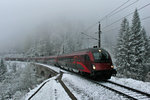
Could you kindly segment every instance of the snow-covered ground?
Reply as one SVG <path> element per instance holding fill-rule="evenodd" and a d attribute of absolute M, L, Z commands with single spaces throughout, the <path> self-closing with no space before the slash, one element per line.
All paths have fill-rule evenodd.
<path fill-rule="evenodd" d="M 128 86 L 135 89 L 139 89 L 138 90 L 146 92 L 150 94 L 150 82 L 145 82 L 137 80 L 136 80 L 129 78 L 122 78 L 112 77 L 110 80 L 115 82 L 118 83 L 122 84 L 126 86 Z"/>
<path fill-rule="evenodd" d="M 9 69 L 8 71 L 12 73 L 12 70 L 16 70 L 17 74 L 14 71 L 15 78 L 12 77 L 12 80 L 10 80 L 9 84 L 4 82 L 0 84 L 1 87 L 2 85 L 3 89 L 5 85 L 5 90 L 7 90 L 6 92 L 10 90 L 18 89 L 14 94 L 12 98 L 12 99 L 19 100 L 21 95 L 22 96 L 21 100 L 27 100 L 41 85 L 45 82 L 47 82 L 32 99 L 35 100 L 70 100 L 70 98 L 63 88 L 60 83 L 55 80 L 57 76 L 50 78 L 46 80 L 39 85 L 35 88 L 31 90 L 25 96 L 23 96 L 24 94 L 25 92 L 22 94 L 20 90 L 22 88 L 23 88 L 29 79 L 26 80 L 26 82 L 22 82 L 25 81 L 25 78 L 22 78 L 22 75 L 26 73 L 22 72 L 27 66 L 32 67 L 28 64 L 30 63 L 22 62 L 16 62 L 18 61 L 12 62 L 6 62 Z M 46 67 L 50 68 L 58 72 L 63 71 L 64 73 L 62 79 L 62 80 L 69 89 L 75 96 L 78 100 L 126 100 L 126 98 L 117 94 L 116 93 L 106 89 L 92 82 L 91 81 L 73 73 L 69 72 L 66 71 L 54 66 L 44 65 L 46 64 L 40 64 Z M 144 82 L 128 78 L 121 78 L 113 77 L 109 80 L 119 83 L 120 83 L 124 85 L 129 86 L 136 89 L 150 93 L 150 82 Z M 18 83 L 24 84 L 21 88 L 21 85 L 16 85 L 16 80 L 20 82 Z M 10 84 L 9 89 L 6 89 L 8 86 Z M 17 76 L 18 74 L 20 77 L 20 78 Z M 15 68 L 15 69 L 13 68 L 14 66 Z M 21 79 L 23 80 L 18 80 Z M 13 88 L 16 87 L 18 88 Z"/>
<path fill-rule="evenodd" d="M 34 94 L 35 91 L 43 84 L 47 81 L 48 81 L 44 86 L 44 87 L 40 89 L 40 90 L 37 94 L 32 97 L 32 100 L 71 100 L 65 91 L 62 87 L 60 83 L 55 80 L 56 79 L 56 75 L 55 77 L 49 79 L 43 82 L 36 88 L 32 90 L 27 94 L 26 95 L 26 96 L 21 99 L 23 99 L 28 100 L 31 95 Z"/>
<path fill-rule="evenodd" d="M 74 74 L 70 74 L 69 72 L 65 72 L 63 75 L 62 80 L 69 89 L 75 96 L 78 100 L 125 100 L 127 99 L 123 97 L 116 93 L 106 89 L 88 80 Z M 48 78 L 49 82 L 48 81 L 44 87 L 40 90 L 38 94 L 37 93 L 33 99 L 34 100 L 41 100 L 42 97 L 42 100 L 49 100 L 49 99 L 53 100 L 57 99 L 58 100 L 68 100 L 70 99 L 66 93 L 65 92 L 61 85 L 55 80 L 55 77 L 54 77 L 50 79 L 49 80 Z M 131 79 L 119 78 L 113 77 L 110 80 L 126 85 L 131 87 L 137 89 L 150 93 L 150 83 L 148 82 L 144 82 Z M 28 97 L 36 91 L 38 87 L 35 89 L 30 91 L 25 97 L 27 100 L 28 98 Z M 60 71 L 60 69 L 56 67 L 52 66 L 45 65 L 48 66 L 46 67 L 53 68 L 53 70 Z M 43 63 L 42 65 L 44 65 Z"/>
<path fill-rule="evenodd" d="M 35 67 L 29 63 L 16 61 L 6 61 L 5 64 L 8 70 L 7 71 L 7 72 L 0 77 L 0 100 L 10 100 L 8 99 L 16 100 L 20 100 L 25 94 L 29 92 L 29 90 L 34 88 L 39 84 L 45 80 L 45 77 L 40 76 L 36 75 L 34 70 L 33 70 L 32 66 Z"/>

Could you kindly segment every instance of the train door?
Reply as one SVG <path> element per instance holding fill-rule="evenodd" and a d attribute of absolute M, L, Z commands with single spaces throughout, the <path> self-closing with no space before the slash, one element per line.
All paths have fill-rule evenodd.
<path fill-rule="evenodd" d="M 78 56 L 74 56 L 74 70 L 75 72 L 79 72 L 78 63 L 79 56 L 78 58 Z"/>
<path fill-rule="evenodd" d="M 74 56 L 74 66 L 75 70 L 77 66 L 77 61 L 78 57 L 76 56 Z"/>
<path fill-rule="evenodd" d="M 91 65 L 92 67 L 91 62 L 89 57 L 86 53 L 86 55 L 84 55 L 84 60 L 85 66 L 89 69 L 91 69 Z"/>

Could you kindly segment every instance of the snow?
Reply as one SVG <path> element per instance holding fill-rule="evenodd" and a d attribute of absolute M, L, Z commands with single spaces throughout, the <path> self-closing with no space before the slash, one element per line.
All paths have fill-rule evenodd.
<path fill-rule="evenodd" d="M 49 68 L 53 68 L 53 70 L 55 70 L 59 72 L 60 70 L 65 72 L 64 73 L 62 79 L 62 80 L 69 89 L 75 96 L 78 100 L 86 100 L 90 99 L 95 100 L 124 100 L 128 99 L 124 97 L 100 86 L 90 81 L 89 80 L 82 77 L 79 76 L 81 75 L 71 74 L 71 73 L 58 68 L 58 67 L 51 66 L 43 64 L 40 64 Z M 40 100 L 44 98 L 45 100 L 49 100 L 50 99 L 55 100 L 57 97 L 57 100 L 66 100 L 70 99 L 64 90 L 59 83 L 57 83 L 54 79 L 56 78 L 54 77 L 50 79 L 49 80 L 49 81 L 40 91 L 33 99 L 34 100 Z M 150 93 L 150 83 L 148 82 L 144 82 L 131 79 L 119 78 L 113 77 L 109 80 L 113 81 L 129 86 L 134 88 L 137 89 Z M 30 90 L 33 92 L 29 92 L 30 95 L 34 93 L 37 89 L 37 88 L 33 90 Z M 57 96 L 56 93 L 56 89 L 57 91 Z M 27 97 L 26 98 L 27 100 Z"/>
<path fill-rule="evenodd" d="M 128 86 L 135 89 L 139 89 L 138 90 L 146 92 L 150 94 L 150 82 L 145 82 L 136 80 L 129 78 L 122 78 L 112 77 L 111 80 L 112 81 L 122 84 L 126 86 Z"/>
<path fill-rule="evenodd" d="M 17 70 L 21 68 L 25 68 L 29 63 L 25 62 L 15 61 L 6 61 L 7 68 L 8 72 L 10 72 L 12 67 L 15 66 L 17 66 L 16 69 Z"/>
<path fill-rule="evenodd" d="M 85 78 L 70 72 L 66 71 L 63 70 L 57 67 L 43 64 L 37 63 L 38 64 L 39 64 L 52 69 L 58 72 L 63 71 L 64 73 L 62 79 L 62 80 L 69 89 L 75 96 L 78 100 L 116 100 L 124 100 L 128 99 L 116 93 L 102 87 Z M 29 97 L 42 85 L 46 82 L 47 82 L 39 91 L 36 95 L 33 96 L 32 100 L 70 100 L 70 98 L 63 88 L 60 83 L 55 80 L 58 75 L 57 76 L 50 78 L 46 80 L 39 85 L 35 88 L 31 90 L 25 96 L 20 99 L 23 100 L 28 100 Z M 133 88 L 138 89 L 145 92 L 150 93 L 150 82 L 145 82 L 139 81 L 132 79 L 128 78 L 121 78 L 113 77 L 109 80 L 129 86 Z M 10 61 L 12 62 L 6 62 L 10 65 L 16 64 L 18 67 L 23 68 L 28 64 L 30 63 L 21 62 L 13 61 L 15 62 Z M 17 98 L 21 93 L 21 91 L 17 91 L 13 97 L 13 99 L 16 98 L 16 100 L 18 100 Z"/>
<path fill-rule="evenodd" d="M 123 97 L 118 95 L 118 94 L 115 93 L 96 84 L 92 82 L 91 82 L 88 80 L 78 76 L 68 74 L 64 74 L 62 79 L 63 81 L 72 92 L 78 99 L 79 100 L 86 100 L 90 99 L 91 100 L 109 100 L 107 99 L 112 100 L 124 100 L 127 99 Z"/>
<path fill-rule="evenodd" d="M 55 77 L 52 78 L 45 81 L 45 82 L 48 81 L 41 89 L 38 93 L 33 96 L 34 97 L 30 99 L 32 100 L 71 100 L 67 93 L 65 91 L 62 87 L 60 83 L 55 80 L 57 78 Z M 36 88 L 37 89 L 32 90 L 27 94 L 25 98 L 27 98 L 24 100 L 28 100 L 31 95 L 44 83 L 43 81 L 43 83 Z"/>

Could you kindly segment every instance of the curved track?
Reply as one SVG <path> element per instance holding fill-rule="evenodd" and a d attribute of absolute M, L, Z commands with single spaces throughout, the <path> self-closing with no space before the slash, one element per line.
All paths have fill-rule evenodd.
<path fill-rule="evenodd" d="M 94 83 L 98 84 L 102 86 L 103 86 L 103 87 L 115 92 L 124 96 L 130 99 L 137 100 L 150 100 L 150 94 L 146 93 L 142 91 L 137 90 L 123 85 L 110 81 L 100 82 L 94 81 Z"/>
<path fill-rule="evenodd" d="M 55 80 L 59 82 L 62 86 L 68 95 L 72 100 L 77 100 L 77 99 L 71 92 L 63 82 L 61 79 L 63 74 L 64 73 L 60 71 L 60 73 L 57 72 L 49 68 L 49 70 L 51 70 L 52 77 L 53 76 L 55 76 L 59 74 L 59 75 Z M 31 100 L 40 90 L 48 81 L 49 83 L 49 80 L 45 82 L 37 89 L 38 90 L 34 92 L 28 99 L 29 100 Z M 40 66 L 42 66 L 41 64 Z M 38 65 L 38 64 L 37 63 L 37 65 Z"/>

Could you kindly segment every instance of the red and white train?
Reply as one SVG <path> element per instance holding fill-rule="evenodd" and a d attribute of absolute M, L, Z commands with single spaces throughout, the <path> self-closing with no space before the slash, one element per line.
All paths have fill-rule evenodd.
<path fill-rule="evenodd" d="M 93 77 L 96 77 L 106 79 L 110 79 L 112 75 L 116 75 L 117 71 L 115 70 L 113 65 L 112 62 L 110 55 L 107 51 L 101 48 L 88 48 L 90 49 L 86 49 L 75 52 L 68 54 L 66 54 L 55 56 L 31 58 L 5 58 L 5 60 L 9 60 L 26 61 L 33 61 L 38 62 L 45 63 L 57 66 L 63 68 L 67 70 L 73 71 L 77 73 L 89 75 Z"/>

